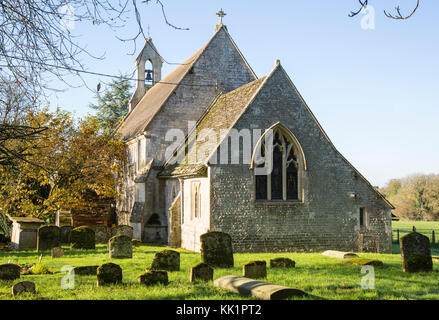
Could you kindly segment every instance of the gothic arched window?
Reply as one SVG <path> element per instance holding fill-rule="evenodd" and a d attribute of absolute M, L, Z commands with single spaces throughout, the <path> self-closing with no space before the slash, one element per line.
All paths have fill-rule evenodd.
<path fill-rule="evenodd" d="M 289 130 L 278 124 L 269 129 L 256 146 L 255 152 L 260 152 L 260 158 L 253 157 L 253 169 L 255 169 L 255 199 L 261 201 L 261 200 L 272 201 L 297 201 L 301 200 L 301 181 L 302 171 L 305 167 L 305 160 L 303 156 L 303 152 L 297 140 Z M 271 159 L 271 164 L 267 166 L 267 162 L 270 158 L 270 153 L 272 154 Z"/>

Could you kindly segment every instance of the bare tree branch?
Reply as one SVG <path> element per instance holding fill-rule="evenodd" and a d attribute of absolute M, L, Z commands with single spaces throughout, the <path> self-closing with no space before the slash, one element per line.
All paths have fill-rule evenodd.
<path fill-rule="evenodd" d="M 401 10 L 399 6 L 395 7 L 397 15 L 393 15 L 384 10 L 384 13 L 386 17 L 397 20 L 404 20 L 408 19 L 413 16 L 413 15 L 417 10 L 418 9 L 420 4 L 420 0 L 417 0 L 417 2 L 416 6 L 409 15 L 403 16 L 401 12 Z M 361 5 L 360 9 L 357 11 L 353 11 L 352 10 L 348 17 L 353 17 L 359 14 L 362 10 L 367 8 L 368 2 L 368 0 L 363 0 L 365 1 L 358 0 Z"/>
<path fill-rule="evenodd" d="M 389 18 L 399 20 L 405 20 L 410 18 L 417 10 L 420 4 L 420 0 L 417 0 L 417 2 L 416 6 L 410 14 L 406 16 L 404 16 L 401 14 L 400 7 L 398 6 L 395 8 L 397 13 L 397 15 L 393 15 L 388 13 L 384 10 L 384 14 Z"/>

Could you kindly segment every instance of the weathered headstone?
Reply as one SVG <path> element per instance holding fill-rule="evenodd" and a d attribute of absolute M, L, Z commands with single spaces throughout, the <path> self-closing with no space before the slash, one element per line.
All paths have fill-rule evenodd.
<path fill-rule="evenodd" d="M 332 250 L 327 250 L 322 253 L 322 255 L 334 258 L 343 259 L 354 258 L 358 258 L 358 255 L 354 253 L 349 252 L 345 252 Z"/>
<path fill-rule="evenodd" d="M 111 238 L 108 243 L 109 249 L 109 254 L 110 258 L 132 258 L 132 245 L 131 238 L 128 237 L 124 235 L 118 235 Z"/>
<path fill-rule="evenodd" d="M 64 249 L 61 247 L 55 247 L 51 249 L 51 257 L 54 258 L 58 258 L 63 256 L 64 254 Z"/>
<path fill-rule="evenodd" d="M 400 238 L 400 248 L 402 260 L 402 267 L 404 272 L 411 272 L 432 271 L 433 265 L 431 254 L 429 238 L 419 233 L 415 232 L 412 232 Z"/>
<path fill-rule="evenodd" d="M 8 217 L 13 222 L 12 226 L 11 239 L 11 243 L 13 250 L 35 250 L 37 247 L 37 237 L 38 229 L 45 221 L 36 218 L 28 217 Z"/>
<path fill-rule="evenodd" d="M 113 237 L 120 234 L 120 235 L 124 235 L 130 237 L 132 240 L 133 236 L 133 229 L 131 226 L 125 225 L 119 225 L 112 228 L 111 229 L 111 237 Z"/>
<path fill-rule="evenodd" d="M 75 274 L 76 275 L 85 275 L 83 276 L 92 275 L 97 275 L 97 270 L 99 266 L 79 266 L 81 267 L 76 267 L 72 268 L 70 272 Z"/>
<path fill-rule="evenodd" d="M 271 259 L 270 262 L 270 268 L 294 268 L 295 266 L 295 261 L 292 260 L 288 258 L 278 257 L 280 258 Z"/>
<path fill-rule="evenodd" d="M 28 281 L 25 281 L 17 283 L 12 287 L 12 294 L 15 296 L 22 293 L 26 292 L 31 293 L 35 293 L 36 291 L 35 283 Z"/>
<path fill-rule="evenodd" d="M 266 271 L 266 261 L 252 261 L 243 265 L 243 276 L 247 278 L 257 279 L 258 278 L 265 278 L 267 274 Z"/>
<path fill-rule="evenodd" d="M 176 251 L 167 249 L 156 253 L 153 260 L 151 264 L 150 270 L 154 270 L 175 271 L 179 271 L 180 269 L 180 253 Z"/>
<path fill-rule="evenodd" d="M 9 264 L 0 264 L 0 280 L 14 280 L 20 278 L 21 267 L 15 264 L 11 264 L 7 263 Z"/>
<path fill-rule="evenodd" d="M 95 235 L 95 242 L 98 243 L 108 243 L 108 241 L 111 237 L 111 229 L 110 227 L 101 225 L 103 226 L 96 226 L 94 227 Z"/>
<path fill-rule="evenodd" d="M 252 296 L 260 299 L 267 300 L 279 300 L 288 298 L 298 296 L 302 297 L 308 295 L 301 290 L 272 284 L 243 277 L 233 276 L 224 276 L 214 281 L 214 286 L 218 287 L 246 296 Z"/>
<path fill-rule="evenodd" d="M 97 268 L 97 285 L 99 286 L 103 286 L 113 284 L 117 284 L 122 282 L 122 270 L 120 266 L 116 264 L 112 263 L 106 263 L 101 265 L 101 266 Z"/>
<path fill-rule="evenodd" d="M 76 249 L 95 249 L 95 234 L 92 228 L 84 226 L 74 228 L 71 233 L 71 248 Z"/>
<path fill-rule="evenodd" d="M 62 244 L 66 244 L 70 245 L 71 239 L 71 233 L 73 229 L 73 227 L 71 226 L 61 226 L 60 229 L 60 241 Z"/>
<path fill-rule="evenodd" d="M 167 272 L 162 270 L 149 270 L 137 276 L 138 282 L 140 284 L 142 284 L 148 286 L 158 284 L 162 284 L 166 285 L 169 283 L 168 278 Z"/>
<path fill-rule="evenodd" d="M 230 235 L 222 232 L 215 231 L 211 231 L 200 236 L 201 244 L 201 255 L 202 261 L 210 266 L 214 267 L 227 268 L 232 268 L 234 264 L 233 256 L 232 241 Z"/>
<path fill-rule="evenodd" d="M 202 262 L 190 268 L 190 282 L 193 282 L 199 280 L 204 281 L 208 281 L 213 280 L 214 269 L 210 267 L 210 266 Z"/>
<path fill-rule="evenodd" d="M 52 248 L 60 246 L 60 228 L 56 226 L 52 226 L 48 225 L 49 226 L 43 226 L 38 229 L 37 247 L 37 251 L 40 251 L 51 250 Z"/>

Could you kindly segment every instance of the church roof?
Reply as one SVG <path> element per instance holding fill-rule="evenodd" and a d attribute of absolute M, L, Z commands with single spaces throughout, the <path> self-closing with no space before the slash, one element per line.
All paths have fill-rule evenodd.
<path fill-rule="evenodd" d="M 194 129 L 188 136 L 184 144 L 178 148 L 174 159 L 177 162 L 171 165 L 169 160 L 163 170 L 159 173 L 159 177 L 181 177 L 206 176 L 208 163 L 214 153 L 221 144 L 223 137 L 213 142 L 210 137 L 196 141 L 197 137 L 203 129 L 213 129 L 216 134 L 224 129 L 224 134 L 228 133 L 255 98 L 269 78 L 278 70 L 282 72 L 293 88 L 302 102 L 304 106 L 329 144 L 340 157 L 391 209 L 395 209 L 393 205 L 375 188 L 370 183 L 336 148 L 313 114 L 289 77 L 277 60 L 274 68 L 267 76 L 254 81 L 232 91 L 226 94 L 219 95 L 196 125 Z M 202 154 L 198 154 L 200 149 L 206 151 Z M 198 173 L 203 172 L 203 175 Z"/>
<path fill-rule="evenodd" d="M 261 86 L 265 79 L 265 76 L 227 93 L 219 95 L 198 122 L 194 130 L 190 133 L 185 142 L 178 150 L 176 155 L 177 163 L 165 165 L 164 170 L 158 175 L 162 177 L 195 176 L 199 176 L 206 173 L 206 164 L 211 154 L 218 146 L 222 141 L 209 137 L 201 141 L 195 140 L 207 130 L 212 130 L 216 138 L 221 131 L 228 132 Z M 199 149 L 206 150 L 202 155 L 196 153 Z M 186 154 L 184 150 L 189 150 Z"/>
<path fill-rule="evenodd" d="M 245 59 L 230 36 L 225 26 L 221 25 L 219 29 L 214 34 L 207 44 L 205 45 L 163 79 L 157 83 L 150 89 L 146 93 L 137 105 L 125 118 L 117 130 L 124 141 L 129 141 L 145 131 L 148 125 L 168 100 L 173 92 L 180 86 L 185 77 L 209 45 L 220 32 L 225 32 L 227 36 L 233 44 L 252 74 L 256 77 L 253 71 L 247 63 Z"/>

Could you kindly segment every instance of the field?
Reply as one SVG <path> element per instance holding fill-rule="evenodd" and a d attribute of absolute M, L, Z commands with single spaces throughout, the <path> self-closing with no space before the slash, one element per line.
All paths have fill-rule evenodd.
<path fill-rule="evenodd" d="M 393 221 L 392 226 L 394 233 L 394 240 L 397 240 L 396 230 L 399 230 L 400 233 L 400 237 L 412 231 L 413 226 L 415 225 L 416 231 L 429 237 L 431 242 L 432 234 L 433 229 L 436 235 L 436 242 L 439 242 L 439 221 Z"/>
<path fill-rule="evenodd" d="M 125 299 L 172 300 L 194 299 L 199 300 L 212 300 L 249 299 L 227 291 L 213 287 L 212 283 L 189 283 L 189 269 L 200 261 L 200 254 L 178 249 L 181 255 L 181 271 L 168 273 L 170 282 L 168 286 L 161 285 L 150 287 L 138 285 L 136 276 L 144 271 L 150 264 L 155 253 L 165 248 L 145 245 L 133 248 L 133 259 L 109 259 L 106 245 L 97 245 L 96 250 L 71 250 L 65 247 L 66 251 L 64 257 L 52 259 L 48 251 L 43 253 L 42 260 L 54 274 L 42 275 L 22 275 L 19 281 L 0 281 L 0 300 L 15 299 L 11 294 L 11 286 L 17 282 L 27 280 L 36 282 L 37 295 L 23 294 L 17 299 L 66 300 L 80 299 L 89 300 L 110 299 L 127 300 Z M 269 267 L 269 260 L 276 257 L 287 257 L 296 261 L 296 269 L 267 269 L 267 282 L 298 288 L 310 294 L 307 299 L 350 300 L 398 300 L 439 299 L 439 288 L 436 283 L 439 273 L 439 263 L 434 263 L 433 273 L 406 274 L 402 270 L 398 244 L 393 244 L 393 254 L 381 254 L 361 253 L 362 257 L 378 259 L 384 263 L 384 267 L 375 267 L 375 289 L 362 289 L 361 282 L 365 274 L 361 274 L 361 267 L 341 264 L 340 260 L 323 256 L 319 253 L 284 253 L 234 254 L 235 267 L 231 269 L 215 269 L 214 279 L 227 275 L 242 275 L 242 263 L 252 260 L 266 260 Z M 106 287 L 96 287 L 96 276 L 75 276 L 75 289 L 62 289 L 61 282 L 66 275 L 60 272 L 63 266 L 74 266 L 97 265 L 110 261 L 119 264 L 123 270 L 123 284 Z M 8 252 L 0 251 L 0 263 L 7 263 L 10 259 L 20 263 L 37 263 L 40 255 L 36 252 Z M 409 222 L 395 222 L 394 227 L 409 232 L 414 224 L 416 228 L 428 230 L 436 229 L 439 223 Z M 439 255 L 439 249 L 433 248 L 432 255 Z"/>

